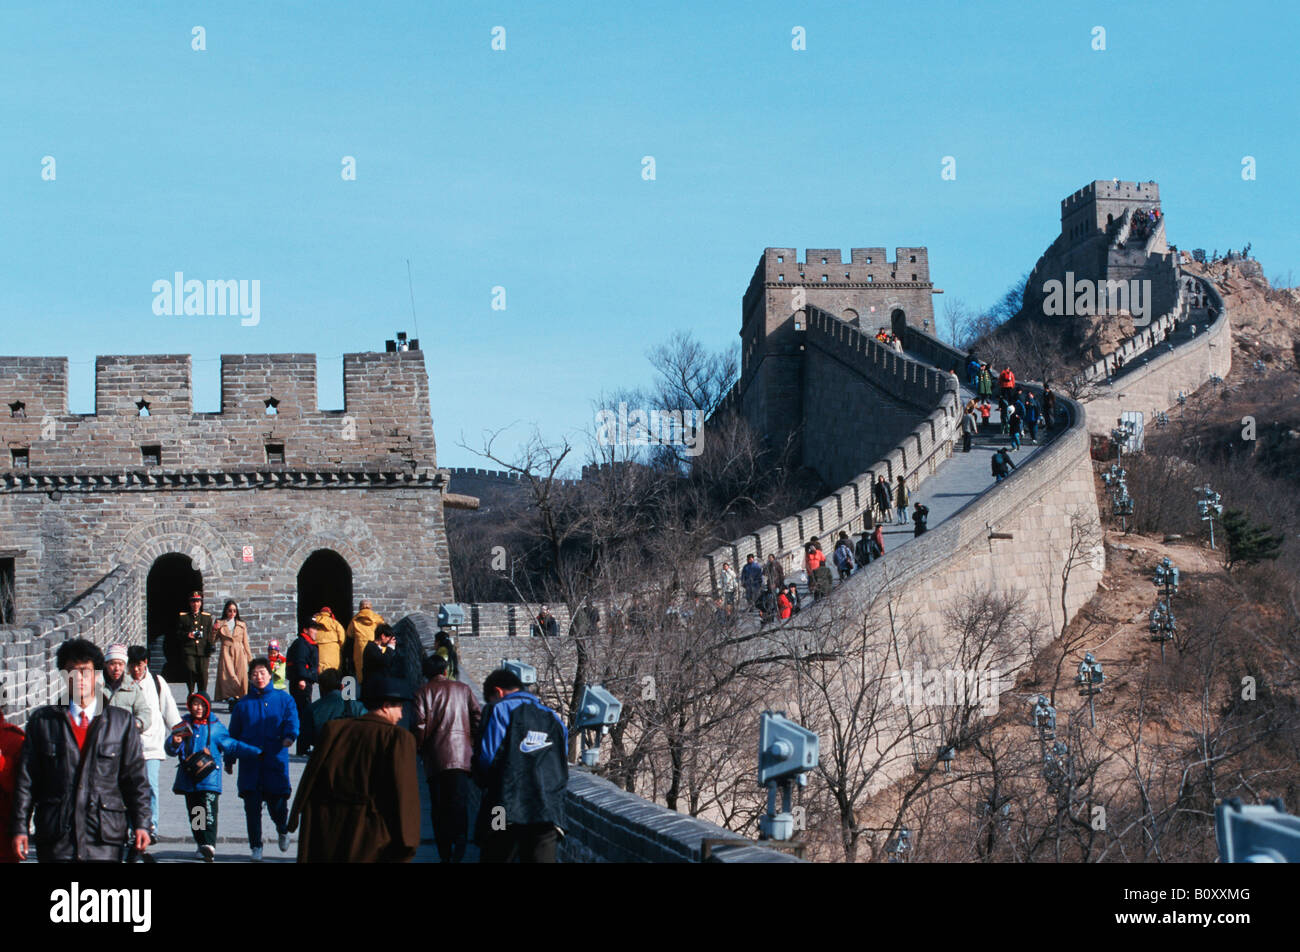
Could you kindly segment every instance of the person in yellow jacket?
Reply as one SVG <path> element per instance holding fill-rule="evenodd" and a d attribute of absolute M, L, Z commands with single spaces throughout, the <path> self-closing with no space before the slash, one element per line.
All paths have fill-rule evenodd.
<path fill-rule="evenodd" d="M 375 630 L 378 625 L 386 623 L 383 617 L 374 611 L 371 600 L 363 598 L 360 603 L 360 609 L 351 622 L 347 630 L 347 636 L 352 642 L 352 655 L 354 663 L 354 671 L 360 684 L 362 677 L 364 648 L 375 639 Z"/>
<path fill-rule="evenodd" d="M 332 610 L 329 606 L 325 606 L 311 619 L 318 629 L 315 634 L 319 657 L 318 673 L 322 674 L 328 670 L 338 670 L 341 664 L 342 648 L 347 634 L 343 627 L 335 618 Z"/>

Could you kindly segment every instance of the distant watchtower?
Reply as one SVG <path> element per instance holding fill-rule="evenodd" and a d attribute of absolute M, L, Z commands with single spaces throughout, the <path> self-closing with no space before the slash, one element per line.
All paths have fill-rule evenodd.
<path fill-rule="evenodd" d="M 745 418 L 776 447 L 794 438 L 798 458 L 797 429 L 803 417 L 803 367 L 801 333 L 807 325 L 806 306 L 818 307 L 865 331 L 873 332 L 882 327 L 899 328 L 907 323 L 919 327 L 933 325 L 932 286 L 926 247 L 898 247 L 891 262 L 884 247 L 853 248 L 846 263 L 839 249 L 807 249 L 801 262 L 795 248 L 765 248 L 742 301 L 742 367 L 738 395 Z"/>
<path fill-rule="evenodd" d="M 1176 295 L 1175 263 L 1169 249 L 1158 184 L 1153 181 L 1141 182 L 1113 180 L 1094 180 L 1063 199 L 1060 204 L 1060 233 L 1040 258 L 1026 285 L 1024 303 L 1027 312 L 1041 314 L 1048 281 L 1108 281 L 1151 280 L 1153 303 L 1157 316 L 1173 306 Z"/>

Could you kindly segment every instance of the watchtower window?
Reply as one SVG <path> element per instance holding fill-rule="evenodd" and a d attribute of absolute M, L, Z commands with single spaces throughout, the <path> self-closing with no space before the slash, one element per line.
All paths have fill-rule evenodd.
<path fill-rule="evenodd" d="M 266 457 L 269 464 L 283 464 L 285 461 L 285 449 L 284 444 L 265 444 Z"/>
<path fill-rule="evenodd" d="M 141 447 L 142 461 L 145 466 L 161 466 L 161 445 L 145 445 Z"/>
<path fill-rule="evenodd" d="M 846 272 L 844 275 L 845 279 L 849 279 L 850 277 L 850 273 Z"/>
<path fill-rule="evenodd" d="M 784 259 L 783 255 L 779 255 L 778 257 L 777 255 L 777 262 L 779 263 L 783 263 Z"/>
<path fill-rule="evenodd" d="M 911 255 L 909 259 L 910 263 L 915 263 L 917 259 L 915 255 Z"/>
<path fill-rule="evenodd" d="M 913 273 L 911 277 L 911 281 L 915 282 L 919 279 L 918 278 L 917 274 Z"/>
<path fill-rule="evenodd" d="M 274 415 L 278 415 L 278 406 L 279 402 L 277 398 L 269 397 L 264 401 L 265 409 L 265 415 L 269 416 Z"/>
<path fill-rule="evenodd" d="M 22 401 L 16 401 L 8 405 L 11 413 L 11 417 L 25 417 L 25 403 Z"/>
<path fill-rule="evenodd" d="M 824 274 L 821 277 L 822 282 L 828 282 L 828 275 Z"/>
<path fill-rule="evenodd" d="M 13 448 L 11 451 L 11 466 L 16 469 L 22 468 L 23 469 L 29 468 L 29 448 Z"/>
<path fill-rule="evenodd" d="M 146 418 L 151 415 L 149 402 L 142 397 L 136 404 L 139 418 Z"/>
<path fill-rule="evenodd" d="M 0 563 L 0 624 L 14 624 L 16 613 L 15 611 L 16 563 L 15 558 L 1 558 Z"/>
<path fill-rule="evenodd" d="M 866 263 L 871 265 L 872 261 L 872 257 L 868 256 L 867 258 L 866 256 Z"/>
<path fill-rule="evenodd" d="M 784 275 L 779 273 L 778 278 L 778 282 L 783 282 L 784 280 Z"/>
<path fill-rule="evenodd" d="M 821 259 L 821 263 L 823 264 L 827 264 L 828 263 L 828 259 L 826 257 L 822 257 Z"/>
<path fill-rule="evenodd" d="M 866 280 L 869 283 L 873 282 L 874 279 L 872 275 L 868 275 Z"/>

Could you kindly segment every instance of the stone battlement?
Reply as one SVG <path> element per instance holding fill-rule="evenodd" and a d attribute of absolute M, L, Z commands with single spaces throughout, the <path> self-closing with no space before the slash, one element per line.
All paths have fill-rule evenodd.
<path fill-rule="evenodd" d="M 1159 203 L 1159 185 L 1153 181 L 1143 182 L 1134 182 L 1114 180 L 1097 180 L 1084 186 L 1061 201 L 1062 215 L 1098 200 L 1138 201 Z"/>
<path fill-rule="evenodd" d="M 317 405 L 316 357 L 311 354 L 222 355 L 221 360 L 221 411 L 194 413 L 190 355 L 100 356 L 96 361 L 94 414 L 68 413 L 68 361 L 61 357 L 0 357 L 0 438 L 5 444 L 0 470 L 95 470 L 152 467 L 170 471 L 216 471 L 233 466 L 281 466 L 300 469 L 361 466 L 415 469 L 437 466 L 423 352 L 355 353 L 343 355 L 344 409 L 320 410 Z"/>
<path fill-rule="evenodd" d="M 797 259 L 797 248 L 765 248 L 759 270 L 767 282 L 794 284 L 929 283 L 928 252 L 925 247 L 897 247 L 893 261 L 889 260 L 885 247 L 851 248 L 849 260 L 844 262 L 841 249 L 806 249 L 803 262 Z"/>

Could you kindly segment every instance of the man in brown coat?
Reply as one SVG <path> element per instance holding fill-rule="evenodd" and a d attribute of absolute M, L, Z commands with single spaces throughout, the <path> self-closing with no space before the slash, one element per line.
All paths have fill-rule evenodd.
<path fill-rule="evenodd" d="M 415 856 L 421 836 L 415 742 L 410 733 L 396 726 L 402 715 L 402 703 L 412 698 L 403 680 L 378 677 L 369 714 L 358 718 L 332 720 L 324 726 L 297 790 L 288 825 L 290 832 L 302 826 L 298 841 L 298 862 L 408 862 Z"/>
<path fill-rule="evenodd" d="M 447 677 L 448 660 L 434 654 L 425 663 L 425 673 L 431 679 L 417 691 L 412 730 L 423 758 L 431 803 L 431 812 L 436 842 L 441 862 L 461 862 L 466 849 L 468 828 L 468 800 L 470 789 L 474 737 L 477 735 L 482 712 L 480 703 L 468 685 Z"/>

